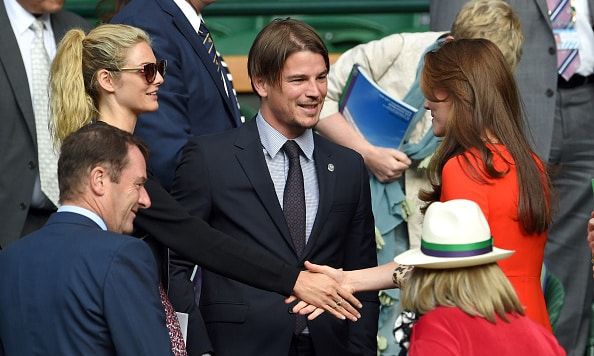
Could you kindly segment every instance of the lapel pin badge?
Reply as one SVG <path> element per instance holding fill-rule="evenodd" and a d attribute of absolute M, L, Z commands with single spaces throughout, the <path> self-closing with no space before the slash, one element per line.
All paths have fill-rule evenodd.
<path fill-rule="evenodd" d="M 333 172 L 335 167 L 334 166 L 334 165 L 330 163 L 327 167 L 328 171 Z"/>

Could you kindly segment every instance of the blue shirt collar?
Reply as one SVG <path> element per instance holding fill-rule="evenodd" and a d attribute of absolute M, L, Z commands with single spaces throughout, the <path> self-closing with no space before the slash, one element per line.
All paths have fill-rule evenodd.
<path fill-rule="evenodd" d="M 255 118 L 261 142 L 263 146 L 271 157 L 274 158 L 288 139 L 274 128 L 265 120 L 260 111 Z M 309 160 L 313 159 L 314 144 L 313 129 L 306 129 L 302 135 L 293 140 L 298 144 L 304 155 Z"/>
<path fill-rule="evenodd" d="M 67 212 L 82 215 L 90 219 L 96 223 L 102 230 L 106 231 L 108 230 L 106 225 L 102 218 L 95 213 L 87 209 L 81 207 L 70 205 L 63 205 L 58 208 L 57 212 Z"/>

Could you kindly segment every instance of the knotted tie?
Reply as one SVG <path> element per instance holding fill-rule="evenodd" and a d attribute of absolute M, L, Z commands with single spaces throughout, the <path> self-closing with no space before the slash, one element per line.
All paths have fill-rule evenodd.
<path fill-rule="evenodd" d="M 283 210 L 297 255 L 300 256 L 303 252 L 305 245 L 306 217 L 305 204 L 305 195 L 304 190 L 303 175 L 300 162 L 300 154 L 301 150 L 296 142 L 292 140 L 288 140 L 284 145 L 283 148 L 289 159 L 289 168 L 283 196 Z"/>
<path fill-rule="evenodd" d="M 44 25 L 42 21 L 37 19 L 30 27 L 34 34 L 31 50 L 32 100 L 34 113 L 38 155 L 38 165 L 41 185 L 41 189 L 46 196 L 51 200 L 54 205 L 58 206 L 59 192 L 57 181 L 57 164 L 58 158 L 51 143 L 48 124 L 49 116 L 49 101 L 48 84 L 50 61 L 48 54 L 44 45 Z"/>
<path fill-rule="evenodd" d="M 296 142 L 292 140 L 288 140 L 283 147 L 284 150 L 289 159 L 289 168 L 283 196 L 283 210 L 295 250 L 298 256 L 302 255 L 305 247 L 306 221 L 304 182 L 300 161 L 300 154 L 301 150 Z M 304 330 L 307 325 L 305 316 L 297 314 L 296 316 L 294 333 L 299 334 Z"/>
<path fill-rule="evenodd" d="M 221 73 L 221 80 L 222 80 L 228 96 L 237 108 L 239 112 L 240 107 L 233 84 L 232 76 L 228 69 L 227 65 L 224 61 L 222 56 L 217 52 L 212 38 L 210 33 L 204 22 L 202 20 L 198 32 L 204 46 L 209 56 L 210 62 L 215 66 L 217 73 Z M 243 116 L 241 121 L 244 121 Z"/>
<path fill-rule="evenodd" d="M 166 315 L 166 323 L 168 330 L 170 340 L 173 354 L 175 356 L 187 356 L 186 348 L 181 330 L 178 319 L 173 307 L 168 298 L 161 284 L 159 287 L 160 299 Z"/>
<path fill-rule="evenodd" d="M 550 20 L 554 30 L 559 30 L 572 29 L 575 23 L 570 0 L 547 0 L 547 5 L 549 10 Z M 578 48 L 568 49 L 559 48 L 560 41 L 557 41 L 557 60 L 558 72 L 565 80 L 569 80 L 579 67 L 580 65 L 580 58 Z M 555 33 L 555 37 L 559 36 Z"/>

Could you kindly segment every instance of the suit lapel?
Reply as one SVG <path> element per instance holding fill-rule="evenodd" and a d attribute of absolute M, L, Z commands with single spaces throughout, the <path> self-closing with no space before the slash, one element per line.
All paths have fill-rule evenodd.
<path fill-rule="evenodd" d="M 11 26 L 3 3 L 0 3 L 0 24 L 2 24 L 2 31 L 0 31 L 0 60 L 11 86 L 19 108 L 25 121 L 32 138 L 36 143 L 35 122 L 30 91 L 28 85 L 27 76 L 16 38 Z"/>
<path fill-rule="evenodd" d="M 331 152 L 327 150 L 318 136 L 314 133 L 314 141 L 315 147 L 313 156 L 315 163 L 318 182 L 319 194 L 319 203 L 315 221 L 303 254 L 303 260 L 312 250 L 316 243 L 322 228 L 327 218 L 334 199 L 334 188 L 336 176 L 333 169 L 329 168 L 334 166 Z"/>
<path fill-rule="evenodd" d="M 236 155 L 238 161 L 245 173 L 253 188 L 265 209 L 271 217 L 283 237 L 290 246 L 293 246 L 292 240 L 287 225 L 281 206 L 279 204 L 272 180 L 264 157 L 255 119 L 254 119 L 239 128 L 238 136 L 235 145 L 238 149 Z"/>
<path fill-rule="evenodd" d="M 550 21 L 550 17 L 548 13 L 548 8 L 546 0 L 534 0 L 537 6 L 545 20 L 548 25 L 551 29 L 552 31 L 552 25 Z"/>
<path fill-rule="evenodd" d="M 73 28 L 64 22 L 62 17 L 58 14 L 52 15 L 51 18 L 52 30 L 54 34 L 54 37 L 56 45 L 56 47 L 69 29 Z"/>
<path fill-rule="evenodd" d="M 196 53 L 207 70 L 227 107 L 227 108 L 232 115 L 235 121 L 238 121 L 237 116 L 232 114 L 237 112 L 237 108 L 234 107 L 225 89 L 222 81 L 221 74 L 217 72 L 214 65 L 209 65 L 210 59 L 206 50 L 202 44 L 201 39 L 183 13 L 172 0 L 158 0 L 159 5 L 164 11 L 172 16 L 174 24 Z"/>

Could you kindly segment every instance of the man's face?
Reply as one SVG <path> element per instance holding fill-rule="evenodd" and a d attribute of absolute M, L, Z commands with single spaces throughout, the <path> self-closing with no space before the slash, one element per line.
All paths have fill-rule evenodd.
<path fill-rule="evenodd" d="M 129 146 L 128 151 L 128 164 L 122 171 L 120 176 L 119 183 L 112 182 L 107 176 L 105 211 L 103 217 L 109 230 L 115 232 L 128 234 L 132 232 L 133 228 L 133 221 L 136 216 L 138 209 L 146 208 L 150 207 L 150 199 L 144 187 L 144 184 L 147 178 L 146 173 L 146 166 L 144 157 L 137 146 Z"/>
<path fill-rule="evenodd" d="M 300 136 L 307 128 L 312 128 L 317 124 L 324 99 L 327 92 L 327 68 L 322 55 L 309 51 L 301 51 L 291 54 L 285 61 L 281 76 L 280 85 L 276 83 L 267 83 L 257 80 L 256 89 L 261 98 L 261 109 L 263 116 L 271 126 L 288 138 L 294 138 Z"/>
<path fill-rule="evenodd" d="M 39 15 L 48 13 L 50 14 L 55 13 L 61 10 L 64 4 L 64 0 L 16 0 L 24 9 L 30 13 L 35 15 Z"/>

